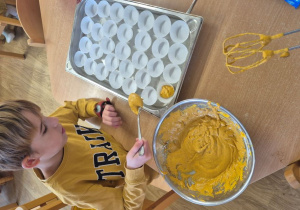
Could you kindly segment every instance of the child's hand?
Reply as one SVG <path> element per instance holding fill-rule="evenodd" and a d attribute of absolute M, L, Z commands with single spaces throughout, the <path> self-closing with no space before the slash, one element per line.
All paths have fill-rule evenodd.
<path fill-rule="evenodd" d="M 121 117 L 118 116 L 118 114 L 115 109 L 112 105 L 106 105 L 103 112 L 102 117 L 102 122 L 107 125 L 109 125 L 114 127 L 118 127 L 123 124 L 122 123 Z"/>
<path fill-rule="evenodd" d="M 152 158 L 152 153 L 150 149 L 149 142 L 144 139 L 141 140 L 137 139 L 136 138 L 136 142 L 132 148 L 131 148 L 126 157 L 127 164 L 127 168 L 130 169 L 135 169 L 140 167 L 146 163 L 146 162 Z M 143 144 L 144 146 L 144 155 L 142 156 L 140 156 L 138 151 Z"/>

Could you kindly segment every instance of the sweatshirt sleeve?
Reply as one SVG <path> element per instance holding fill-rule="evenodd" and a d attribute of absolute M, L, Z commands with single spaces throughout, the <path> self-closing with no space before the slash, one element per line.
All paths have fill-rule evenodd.
<path fill-rule="evenodd" d="M 146 184 L 146 180 L 144 172 L 144 165 L 140 168 L 132 170 L 126 168 L 125 185 L 123 190 L 124 208 L 127 209 L 131 209 L 135 210 L 142 209 L 143 203 L 145 198 Z"/>
<path fill-rule="evenodd" d="M 99 102 L 92 99 L 80 99 L 76 101 L 65 101 L 65 102 L 64 106 L 59 107 L 55 112 L 50 115 L 52 117 L 58 117 L 61 123 L 72 123 L 76 124 L 78 121 L 78 119 L 84 120 L 88 118 L 97 116 L 94 110 L 95 108 L 95 104 Z"/>

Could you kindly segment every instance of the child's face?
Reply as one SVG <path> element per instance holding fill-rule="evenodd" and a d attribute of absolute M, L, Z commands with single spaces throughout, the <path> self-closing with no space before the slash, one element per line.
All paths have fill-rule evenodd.
<path fill-rule="evenodd" d="M 33 125 L 37 129 L 34 133 L 32 141 L 31 146 L 32 151 L 39 157 L 40 161 L 47 161 L 55 158 L 56 155 L 62 150 L 64 146 L 67 141 L 67 136 L 65 130 L 55 117 L 46 117 L 41 114 L 40 116 L 35 115 L 30 112 L 26 111 L 22 113 Z"/>

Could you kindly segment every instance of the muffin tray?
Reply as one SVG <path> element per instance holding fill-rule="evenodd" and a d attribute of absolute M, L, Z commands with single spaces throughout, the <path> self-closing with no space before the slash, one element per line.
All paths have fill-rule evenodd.
<path fill-rule="evenodd" d="M 193 50 L 203 22 L 202 17 L 170 10 L 130 1 L 118 0 L 83 0 L 76 8 L 72 34 L 66 66 L 66 71 L 75 75 L 82 79 L 90 82 L 114 94 L 118 97 L 127 100 L 130 93 L 134 92 L 138 94 L 143 98 L 145 110 L 159 117 L 176 101 L 184 79 Z M 167 99 L 160 96 L 160 92 L 163 85 L 169 85 L 173 86 L 175 91 L 173 96 Z"/>

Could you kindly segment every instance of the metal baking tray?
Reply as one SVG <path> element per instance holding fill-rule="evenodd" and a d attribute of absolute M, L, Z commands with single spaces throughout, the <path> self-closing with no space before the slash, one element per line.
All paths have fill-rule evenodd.
<path fill-rule="evenodd" d="M 158 102 L 153 105 L 149 106 L 144 104 L 144 109 L 149 112 L 159 117 L 161 117 L 165 111 L 175 103 L 177 99 L 186 73 L 191 57 L 193 51 L 204 19 L 200 16 L 193 15 L 188 13 L 192 7 L 185 13 L 154 6 L 132 1 L 116 0 L 106 0 L 111 4 L 118 2 L 124 7 L 128 5 L 132 5 L 140 12 L 145 10 L 149 10 L 155 17 L 155 18 L 161 15 L 167 15 L 173 24 L 177 20 L 182 20 L 186 22 L 188 26 L 190 31 L 188 39 L 181 44 L 185 45 L 188 50 L 188 54 L 185 62 L 179 65 L 181 71 L 181 75 L 179 81 L 175 84 L 173 84 L 175 91 L 174 95 L 171 100 L 164 103 Z M 68 56 L 66 63 L 66 71 L 103 89 L 114 94 L 118 97 L 124 100 L 128 101 L 128 96 L 120 89 L 113 89 L 107 80 L 103 81 L 98 80 L 94 75 L 90 75 L 86 74 L 82 67 L 80 68 L 75 65 L 74 60 L 74 54 L 78 51 L 79 47 L 79 41 L 84 35 L 80 27 L 81 20 L 86 16 L 85 11 L 85 5 L 88 0 L 83 0 L 76 8 L 71 39 Z M 154 86 L 158 84 L 160 79 L 156 79 L 150 83 Z M 138 27 L 136 23 L 135 26 L 132 27 L 133 31 L 138 31 Z M 169 35 L 166 35 L 169 37 L 164 37 L 171 43 L 172 41 Z M 138 89 L 136 93 L 140 95 L 142 90 Z M 103 23 L 100 17 L 98 17 L 99 22 Z M 135 45 L 131 41 L 128 45 Z M 95 0 L 97 4 L 101 0 Z M 98 19 L 93 19 L 95 23 Z M 167 64 L 165 64 L 166 60 L 163 60 L 166 67 Z M 152 39 L 155 38 L 153 33 Z M 146 54 L 148 56 L 147 51 Z"/>

